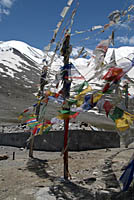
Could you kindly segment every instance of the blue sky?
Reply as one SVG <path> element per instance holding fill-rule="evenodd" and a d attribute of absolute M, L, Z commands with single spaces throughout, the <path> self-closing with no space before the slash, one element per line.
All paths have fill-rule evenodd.
<path fill-rule="evenodd" d="M 62 10 L 66 5 L 68 0 L 0 0 L 0 41 L 15 40 L 23 41 L 32 46 L 43 50 L 45 46 L 49 43 L 53 35 L 53 31 L 56 27 L 57 23 L 61 20 L 60 14 Z M 77 29 L 77 31 L 90 29 L 93 26 L 100 25 L 104 25 L 109 23 L 108 15 L 113 11 L 117 10 L 121 11 L 128 8 L 128 6 L 134 4 L 134 1 L 130 0 L 79 0 L 79 5 L 74 21 L 72 32 L 73 34 Z M 94 49 L 96 45 L 101 39 L 105 39 L 111 34 L 112 28 L 110 28 L 103 33 L 95 35 L 97 31 L 90 32 L 82 34 L 78 34 L 71 37 L 71 41 L 74 46 L 84 46 L 89 48 Z M 115 32 L 115 47 L 127 45 L 128 46 L 134 46 L 134 33 L 133 35 L 134 26 L 129 22 L 125 22 L 124 26 L 118 27 L 118 31 Z M 76 0 L 74 1 L 65 19 L 65 23 L 70 16 L 72 11 L 76 5 Z M 60 30 L 57 36 L 56 41 L 60 36 Z M 90 36 L 90 39 L 85 41 L 84 39 Z M 133 15 L 134 13 L 134 9 L 132 14 Z"/>

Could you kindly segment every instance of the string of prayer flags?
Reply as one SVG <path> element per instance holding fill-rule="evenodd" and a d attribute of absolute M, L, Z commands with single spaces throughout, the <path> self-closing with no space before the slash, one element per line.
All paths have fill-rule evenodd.
<path fill-rule="evenodd" d="M 28 112 L 33 111 L 34 111 L 34 109 L 37 105 L 37 103 L 35 104 L 34 105 L 29 107 L 26 109 L 19 115 L 18 120 L 20 120 L 24 117 L 25 117 Z"/>
<path fill-rule="evenodd" d="M 58 119 L 63 120 L 75 118 L 79 115 L 79 112 L 74 112 L 74 114 L 61 114 L 57 116 Z"/>
<path fill-rule="evenodd" d="M 36 133 L 38 135 L 42 135 L 44 133 L 48 133 L 49 131 L 52 127 L 52 125 L 50 124 L 45 124 L 47 125 L 42 124 L 41 126 L 40 124 L 40 128 L 39 126 Z"/>
<path fill-rule="evenodd" d="M 110 21 L 114 21 L 112 22 L 117 23 L 120 19 L 121 14 L 119 10 L 117 10 L 113 11 L 112 13 L 110 13 L 108 17 Z"/>
<path fill-rule="evenodd" d="M 67 5 L 68 6 L 65 6 L 60 14 L 61 18 L 62 17 L 60 21 L 57 23 L 56 28 L 54 31 L 53 37 L 52 38 L 50 42 L 47 47 L 43 48 L 46 50 L 44 51 L 49 51 L 53 42 L 55 41 L 57 34 L 61 26 L 64 21 L 66 14 L 67 14 L 70 7 L 74 0 L 68 0 Z M 57 44 L 57 49 L 59 46 L 59 44 Z"/>
<path fill-rule="evenodd" d="M 45 125 L 43 129 L 43 133 L 47 134 L 51 129 L 52 127 L 52 125 L 50 124 L 46 125 Z"/>
<path fill-rule="evenodd" d="M 84 102 L 84 98 L 85 94 L 91 91 L 93 89 L 88 85 L 86 89 L 82 90 L 79 94 L 74 97 L 77 101 L 77 105 L 76 103 L 77 107 L 81 106 Z"/>
<path fill-rule="evenodd" d="M 67 5 L 70 6 L 71 6 L 71 5 L 73 2 L 73 0 L 68 0 Z"/>
<path fill-rule="evenodd" d="M 133 8 L 134 10 L 134 5 L 130 5 L 128 8 L 129 13 Z"/>
<path fill-rule="evenodd" d="M 63 19 L 67 13 L 69 9 L 69 7 L 67 6 L 65 7 L 64 7 L 60 15 Z"/>
<path fill-rule="evenodd" d="M 84 87 L 84 86 L 88 87 L 88 82 L 86 81 L 84 81 L 80 86 L 79 88 L 74 91 L 77 92 L 79 94 L 81 93 L 79 92 L 83 92 L 82 91 Z"/>
<path fill-rule="evenodd" d="M 103 40 L 98 44 L 93 52 L 93 57 L 92 55 L 91 62 L 89 64 L 89 70 L 90 70 L 86 75 L 86 77 L 85 77 L 87 81 L 91 81 L 94 78 L 98 78 L 96 77 L 100 75 L 100 73 L 98 73 L 98 70 L 102 70 L 102 69 L 104 65 L 104 59 L 109 46 L 111 42 L 111 38 L 109 37 L 108 39 L 104 40 Z M 91 72 L 92 70 L 92 74 Z"/>
<path fill-rule="evenodd" d="M 92 91 L 91 85 L 90 87 L 88 84 L 87 88 L 82 91 L 77 95 L 75 97 L 76 99 L 80 97 L 81 96 L 85 95 L 87 93 Z"/>
<path fill-rule="evenodd" d="M 89 29 L 80 31 L 76 30 L 75 33 L 71 34 L 71 36 L 73 36 L 77 34 L 82 34 L 87 32 L 91 32 L 99 29 L 103 29 L 101 30 L 104 31 L 104 29 L 108 28 L 110 25 L 114 25 L 113 24 L 111 21 L 108 25 L 107 23 L 107 28 L 106 25 L 102 26 L 103 25 L 98 25 L 94 26 Z M 87 38 L 86 37 L 86 39 L 87 39 Z"/>
<path fill-rule="evenodd" d="M 97 25 L 92 27 L 91 27 L 90 31 L 92 31 L 103 28 L 103 26 L 101 25 Z"/>
<path fill-rule="evenodd" d="M 42 135 L 44 133 L 48 133 L 48 132 L 51 128 L 52 127 L 52 123 L 49 121 L 44 121 L 46 122 L 39 123 L 34 127 L 33 131 L 33 135 Z"/>
<path fill-rule="evenodd" d="M 61 110 L 59 111 L 61 114 L 57 116 L 57 118 L 63 120 L 67 119 L 76 118 L 77 115 L 78 117 L 79 112 L 75 112 L 68 110 Z"/>
<path fill-rule="evenodd" d="M 33 135 L 37 135 L 40 131 L 42 131 L 43 124 L 37 124 L 34 128 L 32 132 L 33 132 Z"/>
<path fill-rule="evenodd" d="M 89 94 L 84 97 L 84 103 L 82 107 L 84 110 L 89 110 L 96 106 L 97 102 L 100 100 L 103 95 L 102 93 L 96 93 L 92 94 Z"/>
<path fill-rule="evenodd" d="M 76 7 L 72 12 L 70 25 L 68 29 L 68 32 L 71 33 L 72 26 L 74 22 L 74 18 L 78 7 L 79 6 L 79 2 L 77 0 L 77 6 Z"/>
<path fill-rule="evenodd" d="M 33 128 L 39 123 L 36 118 L 32 118 L 30 119 L 25 122 L 28 127 Z"/>

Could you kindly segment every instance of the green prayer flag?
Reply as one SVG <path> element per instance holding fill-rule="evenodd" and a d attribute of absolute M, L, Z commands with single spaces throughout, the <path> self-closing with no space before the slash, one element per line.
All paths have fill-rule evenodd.
<path fill-rule="evenodd" d="M 46 130 L 42 132 L 47 134 L 50 130 L 51 130 L 52 126 L 53 125 L 49 126 L 49 127 L 45 129 Z"/>
<path fill-rule="evenodd" d="M 70 105 L 77 103 L 77 100 L 75 99 L 69 99 L 68 102 L 69 106 Z"/>
<path fill-rule="evenodd" d="M 77 112 L 71 111 L 69 111 L 71 112 L 68 114 L 73 115 Z"/>
<path fill-rule="evenodd" d="M 27 124 L 28 127 L 33 128 L 37 125 L 38 125 L 39 122 L 35 122 L 31 124 Z"/>
<path fill-rule="evenodd" d="M 123 115 L 124 111 L 121 109 L 117 107 L 115 107 L 115 108 L 112 115 L 111 114 L 109 115 L 114 122 L 115 120 L 121 118 Z"/>
<path fill-rule="evenodd" d="M 86 81 L 85 80 L 75 92 L 79 93 L 78 94 L 83 90 L 84 86 L 88 86 L 88 82 Z"/>
<path fill-rule="evenodd" d="M 60 110 L 58 111 L 62 114 L 69 114 L 70 112 L 70 110 Z"/>
<path fill-rule="evenodd" d="M 62 114 L 66 114 L 73 115 L 77 112 L 75 112 L 68 110 L 61 110 L 59 112 Z"/>

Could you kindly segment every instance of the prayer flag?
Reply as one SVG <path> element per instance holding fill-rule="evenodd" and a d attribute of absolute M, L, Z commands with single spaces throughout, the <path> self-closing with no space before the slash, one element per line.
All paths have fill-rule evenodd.
<path fill-rule="evenodd" d="M 134 115 L 132 115 L 129 113 L 124 111 L 123 116 L 120 118 L 115 120 L 116 125 L 117 129 L 121 130 L 119 131 L 124 131 L 129 128 L 131 124 L 132 124 L 134 119 Z"/>
<path fill-rule="evenodd" d="M 113 112 L 111 116 L 110 114 L 111 119 L 114 121 L 117 119 L 121 118 L 123 115 L 124 111 L 118 107 L 115 107 L 114 111 Z"/>
<path fill-rule="evenodd" d="M 120 77 L 121 79 L 121 75 L 123 71 L 123 69 L 122 68 L 112 67 L 111 67 L 105 75 L 104 75 L 102 79 L 109 81 L 112 81 L 118 77 L 118 81 Z"/>
<path fill-rule="evenodd" d="M 105 110 L 107 118 L 110 111 L 113 106 L 109 101 L 105 101 L 103 105 L 104 110 L 105 108 Z"/>
<path fill-rule="evenodd" d="M 69 118 L 69 119 L 73 118 L 77 118 L 75 117 L 78 116 L 79 112 L 74 112 L 70 111 L 70 113 L 62 114 L 58 115 L 57 118 L 63 120 L 65 120 Z"/>
<path fill-rule="evenodd" d="M 123 186 L 123 191 L 129 190 L 128 189 L 134 177 L 134 160 L 132 160 L 128 165 L 125 170 L 121 176 L 119 180 L 122 182 Z"/>

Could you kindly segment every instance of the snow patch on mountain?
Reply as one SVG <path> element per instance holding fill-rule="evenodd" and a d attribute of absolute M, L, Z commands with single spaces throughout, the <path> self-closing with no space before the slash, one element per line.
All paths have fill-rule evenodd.
<path fill-rule="evenodd" d="M 35 62 L 40 63 L 41 63 L 44 55 L 43 51 L 40 50 L 36 48 L 32 47 L 29 45 L 21 41 L 11 40 L 13 41 L 8 41 L 0 43 L 0 52 L 3 51 L 9 51 L 13 49 L 11 48 L 14 48 L 21 52 L 23 54 L 34 60 Z"/>
<path fill-rule="evenodd" d="M 27 72 L 34 71 L 36 70 L 36 74 L 39 78 L 40 72 L 43 65 L 43 58 L 46 56 L 46 60 L 47 60 L 49 64 L 53 55 L 53 52 L 49 52 L 48 54 L 44 56 L 44 52 L 38 49 L 32 47 L 24 42 L 12 40 L 13 41 L 0 42 L 0 71 L 2 76 L 4 77 L 9 76 L 13 78 L 15 78 L 19 80 L 20 77 L 16 77 L 16 73 L 20 73 L 24 72 L 25 78 L 24 76 L 24 80 L 28 83 L 33 83 L 33 80 L 31 80 L 27 76 Z M 104 81 L 100 78 L 99 80 L 96 73 L 97 72 L 94 68 L 94 63 L 92 62 L 93 58 L 88 59 L 80 57 L 76 59 L 72 58 L 73 57 L 77 56 L 82 48 L 83 47 L 76 47 L 75 49 L 74 47 L 71 55 L 70 62 L 74 65 L 74 69 L 72 69 L 70 77 L 71 76 L 75 77 L 73 79 L 72 86 L 74 86 L 81 83 L 85 80 L 87 80 L 91 79 L 92 80 L 88 82 L 90 83 L 93 89 L 99 89 L 101 88 Z M 127 58 L 130 54 L 134 54 L 134 47 L 130 47 L 126 46 L 128 47 L 121 47 L 116 49 L 114 48 L 109 48 L 106 54 L 106 56 L 104 62 L 105 64 L 110 62 L 111 56 L 113 52 L 114 49 L 115 52 L 115 58 L 118 65 L 118 66 L 122 66 L 125 70 L 125 67 L 129 68 L 130 62 Z M 63 56 L 55 55 L 54 60 L 49 70 L 49 83 L 48 87 L 55 86 L 55 81 L 54 83 L 55 76 L 57 72 L 60 72 L 60 67 L 63 66 Z M 25 60 L 21 57 L 13 52 L 13 48 L 17 50 L 24 56 L 28 59 L 35 63 L 35 65 L 31 65 Z M 133 68 L 126 74 L 132 79 L 134 78 L 134 70 Z M 92 56 L 93 51 L 87 48 L 83 50 L 86 52 L 88 56 Z M 134 87 L 131 84 L 131 94 L 134 93 L 132 88 Z M 101 75 L 102 76 L 105 72 L 106 74 L 106 70 L 105 69 Z M 121 59 L 125 59 L 123 60 L 121 62 Z"/>

